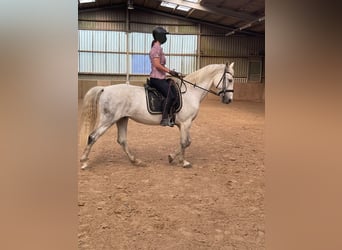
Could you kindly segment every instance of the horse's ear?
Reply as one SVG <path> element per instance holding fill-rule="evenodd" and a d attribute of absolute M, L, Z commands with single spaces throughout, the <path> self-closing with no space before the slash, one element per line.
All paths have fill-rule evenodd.
<path fill-rule="evenodd" d="M 229 67 L 229 62 L 227 60 L 226 65 L 226 67 Z"/>
<path fill-rule="evenodd" d="M 232 68 L 233 68 L 234 64 L 234 62 L 233 62 L 231 63 L 230 63 L 229 67 Z"/>

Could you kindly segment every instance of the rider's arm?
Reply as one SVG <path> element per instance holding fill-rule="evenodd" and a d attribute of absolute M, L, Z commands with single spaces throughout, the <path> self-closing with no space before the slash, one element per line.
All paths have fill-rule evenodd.
<path fill-rule="evenodd" d="M 171 70 L 161 64 L 160 62 L 160 58 L 158 57 L 154 57 L 152 61 L 153 66 L 160 71 L 165 71 L 163 72 L 169 73 L 170 71 Z"/>

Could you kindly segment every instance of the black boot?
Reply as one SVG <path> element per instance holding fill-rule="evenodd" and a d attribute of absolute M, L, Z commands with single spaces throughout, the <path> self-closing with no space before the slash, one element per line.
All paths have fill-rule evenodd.
<path fill-rule="evenodd" d="M 174 126 L 174 122 L 168 118 L 163 118 L 160 123 L 161 126 L 166 126 L 173 127 Z"/>
<path fill-rule="evenodd" d="M 162 118 L 161 122 L 160 120 L 160 125 L 163 126 L 169 126 L 169 119 L 167 118 Z"/>
<path fill-rule="evenodd" d="M 171 118 L 168 114 L 167 110 L 164 110 L 162 115 L 162 119 L 160 123 L 161 126 L 168 126 L 173 127 L 174 125 L 174 123 Z"/>

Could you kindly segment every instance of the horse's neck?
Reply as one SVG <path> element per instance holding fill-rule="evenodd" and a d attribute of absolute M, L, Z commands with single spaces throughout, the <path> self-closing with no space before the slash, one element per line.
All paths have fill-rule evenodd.
<path fill-rule="evenodd" d="M 193 86 L 188 86 L 188 90 L 190 94 L 196 96 L 199 100 L 200 101 L 202 101 L 208 93 L 207 91 L 203 90 L 204 89 L 209 90 L 212 86 L 214 82 L 214 79 L 218 73 L 224 70 L 224 65 L 214 64 L 216 65 L 210 65 L 203 67 L 203 68 L 188 75 L 185 79 L 186 80 L 202 88 L 197 88 Z"/>

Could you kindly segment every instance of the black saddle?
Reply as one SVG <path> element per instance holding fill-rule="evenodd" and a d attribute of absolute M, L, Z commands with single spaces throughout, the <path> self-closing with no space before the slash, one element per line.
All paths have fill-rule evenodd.
<path fill-rule="evenodd" d="M 163 111 L 163 104 L 165 99 L 161 93 L 156 89 L 150 86 L 150 81 L 148 78 L 145 85 L 144 84 L 145 89 L 146 97 L 147 108 L 149 113 L 152 114 L 161 114 Z M 176 93 L 176 99 L 174 103 L 171 108 L 171 112 L 174 113 L 172 114 L 177 113 L 181 110 L 182 106 L 182 97 L 180 89 L 173 79 L 170 78 L 166 80 L 171 84 L 171 88 L 174 88 L 174 92 Z"/>

